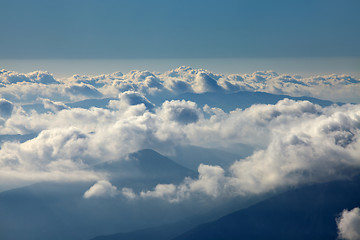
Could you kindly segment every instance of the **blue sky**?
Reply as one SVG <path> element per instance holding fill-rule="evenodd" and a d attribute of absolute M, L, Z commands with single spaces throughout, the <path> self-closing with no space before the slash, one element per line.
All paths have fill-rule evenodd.
<path fill-rule="evenodd" d="M 356 0 L 304 0 L 300 1 L 288 0 L 224 0 L 220 1 L 208 0 L 93 0 L 54 1 L 42 0 L 0 0 L 0 25 L 2 33 L 0 39 L 0 54 L 1 58 L 110 58 L 203 58 L 232 57 L 325 57 L 360 56 L 360 33 L 359 29 L 360 17 L 360 2 Z"/>

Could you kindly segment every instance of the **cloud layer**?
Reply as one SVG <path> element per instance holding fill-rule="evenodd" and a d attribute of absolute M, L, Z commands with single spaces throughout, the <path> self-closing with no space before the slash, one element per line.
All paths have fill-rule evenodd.
<path fill-rule="evenodd" d="M 350 104 L 322 107 L 307 101 L 282 100 L 273 105 L 258 104 L 245 109 L 235 109 L 226 114 L 222 109 L 198 105 L 193 102 L 182 100 L 169 100 L 155 106 L 147 96 L 169 96 L 177 93 L 190 92 L 234 91 L 239 90 L 287 92 L 291 90 L 293 94 L 313 91 L 320 95 L 319 89 L 331 90 L 334 96 L 344 94 L 351 98 L 351 94 L 345 94 L 342 90 L 356 91 L 359 86 L 358 80 L 345 76 L 334 76 L 306 78 L 279 75 L 272 72 L 259 72 L 249 75 L 217 75 L 206 71 L 182 67 L 162 74 L 143 71 L 133 71 L 127 74 L 116 73 L 92 77 L 77 75 L 62 81 L 55 80 L 49 73 L 37 72 L 26 74 L 4 71 L 0 75 L 2 86 L 0 93 L 4 98 L 0 100 L 0 135 L 35 134 L 35 138 L 25 142 L 15 141 L 2 143 L 0 151 L 0 188 L 25 185 L 40 181 L 99 181 L 87 192 L 86 197 L 117 192 L 130 199 L 143 198 L 159 198 L 174 202 L 200 196 L 215 198 L 266 193 L 278 189 L 310 183 L 330 181 L 336 179 L 350 177 L 360 171 L 360 104 Z M 129 153 L 146 148 L 150 148 L 170 156 L 175 153 L 174 146 L 191 145 L 209 148 L 217 148 L 243 155 L 238 145 L 248 146 L 255 150 L 251 155 L 233 163 L 229 169 L 201 164 L 198 169 L 199 179 L 186 178 L 180 185 L 159 183 L 155 188 L 135 192 L 131 189 L 112 190 L 111 180 L 106 172 L 97 170 L 92 167 L 107 161 L 124 161 Z M 67 101 L 99 97 L 111 97 L 108 107 L 71 108 Z M 40 104 L 46 111 L 26 110 L 25 106 L 36 106 Z M 34 105 L 21 105 L 30 102 Z"/>
<path fill-rule="evenodd" d="M 360 80 L 347 75 L 334 75 L 303 77 L 295 75 L 287 75 L 269 71 L 260 71 L 249 74 L 239 74 L 221 75 L 212 73 L 202 69 L 193 69 L 189 67 L 181 67 L 164 73 L 157 73 L 146 71 L 132 71 L 126 74 L 118 72 L 96 76 L 85 76 L 75 75 L 66 79 L 56 79 L 48 72 L 37 71 L 26 74 L 3 70 L 0 71 L 0 97 L 4 98 L 10 101 L 26 103 L 37 101 L 38 97 L 45 98 L 55 101 L 67 101 L 82 100 L 88 98 L 117 97 L 120 92 L 131 91 L 139 92 L 145 95 L 156 95 L 160 93 L 170 95 L 191 92 L 197 93 L 212 92 L 261 91 L 276 94 L 286 94 L 292 96 L 303 96 L 314 97 L 327 100 L 346 102 L 360 102 L 360 98 L 358 92 L 360 92 Z"/>

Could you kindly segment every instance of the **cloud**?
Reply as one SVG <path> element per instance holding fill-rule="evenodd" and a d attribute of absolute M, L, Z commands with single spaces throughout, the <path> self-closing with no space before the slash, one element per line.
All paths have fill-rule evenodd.
<path fill-rule="evenodd" d="M 275 72 L 267 71 L 263 72 L 259 71 L 254 73 L 241 75 L 233 74 L 225 77 L 224 79 L 233 85 L 238 86 L 241 90 L 250 91 L 259 91 L 277 94 L 286 94 L 292 96 L 303 96 L 314 97 L 333 101 L 356 102 L 360 102 L 359 96 L 355 93 L 360 90 L 360 82 L 359 80 L 347 75 L 333 75 L 317 76 L 303 77 L 296 75 L 279 74 Z"/>
<path fill-rule="evenodd" d="M 140 192 L 140 197 L 145 198 L 158 198 L 166 200 L 170 202 L 178 202 L 193 197 L 197 193 L 204 194 L 208 197 L 216 198 L 225 192 L 223 190 L 226 179 L 224 175 L 225 171 L 219 166 L 212 166 L 201 164 L 198 169 L 199 173 L 199 178 L 197 179 L 186 178 L 183 183 L 179 185 L 169 184 L 159 184 L 152 190 L 144 191 Z"/>
<path fill-rule="evenodd" d="M 52 112 L 57 112 L 62 110 L 64 109 L 68 109 L 70 108 L 63 103 L 61 102 L 55 102 L 48 99 L 41 99 L 43 103 L 45 109 L 48 109 L 54 111 Z"/>
<path fill-rule="evenodd" d="M 90 134 L 74 129 L 67 131 L 53 129 L 44 131 L 34 140 L 22 144 L 4 145 L 2 151 L 9 164 L 9 159 L 20 158 L 31 166 L 31 159 L 39 159 L 44 162 L 40 165 L 56 168 L 58 161 L 61 166 L 67 166 L 61 159 L 69 159 L 76 162 L 78 158 L 83 163 L 94 161 L 98 158 L 105 160 L 117 160 L 121 155 L 152 144 L 154 148 L 158 147 L 169 141 L 208 144 L 214 142 L 218 145 L 242 141 L 244 137 L 251 137 L 254 142 L 261 137 L 264 149 L 258 151 L 248 158 L 235 163 L 228 172 L 216 166 L 199 165 L 199 179 L 186 179 L 182 185 L 176 186 L 165 185 L 148 192 L 144 190 L 143 197 L 160 197 L 175 201 L 187 198 L 193 194 L 200 193 L 213 197 L 234 193 L 242 195 L 261 193 L 282 187 L 292 186 L 309 182 L 328 181 L 350 175 L 356 172 L 359 166 L 357 155 L 359 148 L 358 138 L 359 132 L 359 112 L 358 105 L 348 105 L 323 108 L 305 101 L 296 102 L 291 100 L 284 100 L 275 105 L 257 105 L 245 110 L 238 110 L 227 114 L 222 112 L 220 117 L 199 120 L 182 128 L 174 128 L 181 133 L 159 137 L 159 131 L 169 132 L 172 124 L 179 124 L 177 118 L 165 117 L 160 112 L 167 108 L 166 104 L 152 113 L 148 112 L 138 115 L 125 115 L 121 112 L 98 109 L 75 109 L 65 110 L 55 114 L 45 114 L 55 119 L 59 118 L 57 127 L 68 126 L 66 122 L 59 119 L 71 119 L 72 124 L 95 132 Z M 198 111 L 195 104 L 183 101 L 173 101 L 175 106 L 184 104 Z M 53 165 L 46 164 L 46 160 L 51 160 Z M 14 151 L 9 151 L 11 145 Z M 250 134 L 247 129 L 252 129 Z"/>
<path fill-rule="evenodd" d="M 351 210 L 343 210 L 340 217 L 337 220 L 338 232 L 339 236 L 337 236 L 341 239 L 352 240 L 359 240 L 360 238 L 360 210 L 359 208 L 355 208 Z"/>
<path fill-rule="evenodd" d="M 95 172 L 89 168 L 89 164 L 92 158 L 86 154 L 88 147 L 88 139 L 87 135 L 74 128 L 68 129 L 59 129 L 43 130 L 37 137 L 23 143 L 15 142 L 6 142 L 2 144 L 0 151 L 0 183 L 0 189 L 7 188 L 10 186 L 14 186 L 18 187 L 38 182 L 47 181 L 66 182 L 93 181 L 103 177 L 104 173 Z"/>
<path fill-rule="evenodd" d="M 112 185 L 109 181 L 104 180 L 100 180 L 91 187 L 84 193 L 83 197 L 87 199 L 97 197 L 113 197 L 118 194 L 118 191 L 116 187 Z"/>
<path fill-rule="evenodd" d="M 70 101 L 71 98 L 67 94 L 64 90 L 65 85 L 61 84 L 54 84 L 48 85 L 36 83 L 22 82 L 17 82 L 19 83 L 5 85 L 2 87 L 0 87 L 0 96 L 6 99 L 15 103 L 19 103 L 24 104 L 33 103 L 37 102 L 37 98 L 46 98 L 50 99 L 54 101 Z"/>
<path fill-rule="evenodd" d="M 137 196 L 132 189 L 128 188 L 122 188 L 121 193 L 122 195 L 128 199 L 132 200 L 137 198 Z"/>
<path fill-rule="evenodd" d="M 301 77 L 297 75 L 281 74 L 270 71 L 259 71 L 249 74 L 239 74 L 221 75 L 213 73 L 203 69 L 193 69 L 189 67 L 181 67 L 164 73 L 157 73 L 146 71 L 131 71 L 125 75 L 119 72 L 94 76 L 83 75 L 85 76 L 75 75 L 66 79 L 56 80 L 50 73 L 38 71 L 26 74 L 3 70 L 0 71 L 0 97 L 5 98 L 13 102 L 19 102 L 28 103 L 36 101 L 38 97 L 45 98 L 55 101 L 69 101 L 82 100 L 87 98 L 116 97 L 121 93 L 128 91 L 134 91 L 142 94 L 145 96 L 171 96 L 171 94 L 177 94 L 189 92 L 203 93 L 206 92 L 236 92 L 240 90 L 247 91 L 259 91 L 277 94 L 286 94 L 292 96 L 303 96 L 314 97 L 333 101 L 354 102 L 360 102 L 359 94 L 360 88 L 360 80 L 348 75 L 332 75 Z"/>
<path fill-rule="evenodd" d="M 225 171 L 219 166 L 212 166 L 201 164 L 200 164 L 198 169 L 199 175 L 199 179 L 190 183 L 189 187 L 191 191 L 195 191 L 203 192 L 207 195 L 214 197 L 218 197 L 221 192 L 225 181 L 225 177 L 224 175 Z"/>
<path fill-rule="evenodd" d="M 67 86 L 65 89 L 66 93 L 75 96 L 79 95 L 94 98 L 98 98 L 102 97 L 102 95 L 96 88 L 91 85 L 85 84 L 78 84 L 80 85 L 75 85 Z"/>
<path fill-rule="evenodd" d="M 172 199 L 172 197 L 176 192 L 176 186 L 173 184 L 159 184 L 155 187 L 154 191 L 142 191 L 140 194 L 141 197 L 145 198 L 149 197 L 154 198 L 167 198 Z"/>
<path fill-rule="evenodd" d="M 7 71 L 3 69 L 4 70 L 0 70 L 0 82 L 4 83 L 5 84 L 14 84 L 20 82 L 28 82 L 46 84 L 58 84 L 59 82 L 54 79 L 54 78 L 50 73 L 42 71 L 36 71 L 25 74 L 11 71 Z"/>
<path fill-rule="evenodd" d="M 319 79 L 280 75 L 273 72 L 258 72 L 248 75 L 233 75 L 225 76 L 213 74 L 205 70 L 184 67 L 165 73 L 153 73 L 146 71 L 133 71 L 125 75 L 118 73 L 96 76 L 77 76 L 59 83 L 46 84 L 26 81 L 12 83 L 8 80 L 0 90 L 0 94 L 10 95 L 19 102 L 42 98 L 44 106 L 53 112 L 40 113 L 33 111 L 25 111 L 20 107 L 14 108 L 11 114 L 1 120 L 0 134 L 19 134 L 40 133 L 37 137 L 24 143 L 14 142 L 3 142 L 0 151 L 0 169 L 2 173 L 3 184 L 17 179 L 22 183 L 27 180 L 31 182 L 51 180 L 66 181 L 67 177 L 74 180 L 99 180 L 103 173 L 91 171 L 89 166 L 104 161 L 121 161 L 130 153 L 146 148 L 151 148 L 165 154 L 171 154 L 175 145 L 193 145 L 202 147 L 223 149 L 243 155 L 238 145 L 246 145 L 255 150 L 253 154 L 236 162 L 228 170 L 216 166 L 199 165 L 199 179 L 185 179 L 181 185 L 162 185 L 158 188 L 143 191 L 143 197 L 161 197 L 173 201 L 201 195 L 213 198 L 225 196 L 259 194 L 274 190 L 308 183 L 329 181 L 350 176 L 358 172 L 360 167 L 358 158 L 359 148 L 359 105 L 349 105 L 322 107 L 307 101 L 296 101 L 285 99 L 273 105 L 256 104 L 246 109 L 236 109 L 228 113 L 218 109 L 205 106 L 202 110 L 193 102 L 182 100 L 164 101 L 161 106 L 156 106 L 148 100 L 147 95 L 156 94 L 161 95 L 176 91 L 221 91 L 239 88 L 244 89 L 275 91 L 289 91 L 301 93 L 312 86 L 323 88 L 348 87 L 356 89 L 358 81 L 350 77 L 329 76 Z M 110 109 L 105 109 L 92 107 L 88 109 L 68 108 L 64 102 L 68 99 L 82 99 L 109 96 L 118 96 L 118 100 L 109 101 Z M 123 196 L 131 199 L 135 193 L 124 189 Z M 183 89 L 172 88 L 176 82 L 185 84 Z M 75 173 L 80 173 L 81 177 L 76 178 Z M 13 100 L 2 100 L 6 104 Z M 124 91 L 127 87 L 132 90 Z"/>
<path fill-rule="evenodd" d="M 147 108 L 145 109 L 151 110 L 155 107 L 154 106 L 145 96 L 140 93 L 133 91 L 126 91 L 124 92 L 119 94 L 119 100 L 111 100 L 109 103 L 109 107 L 116 109 L 123 109 L 128 107 L 126 106 L 130 106 L 142 104 Z"/>
<path fill-rule="evenodd" d="M 196 122 L 200 119 L 201 115 L 201 113 L 197 106 L 194 102 L 182 100 L 181 101 L 177 100 L 174 100 L 170 101 L 165 101 L 162 105 L 161 109 L 157 112 L 159 116 L 169 121 L 174 121 L 183 124 L 195 123 Z"/>
<path fill-rule="evenodd" d="M 250 156 L 235 162 L 227 171 L 218 166 L 199 165 L 199 179 L 185 179 L 181 185 L 170 186 L 161 184 L 153 190 L 142 193 L 141 197 L 156 197 L 166 199 L 170 201 L 178 201 L 202 194 L 205 196 L 216 197 L 220 196 L 224 197 L 243 196 L 266 193 L 272 191 L 305 184 L 331 181 L 339 179 L 350 178 L 360 172 L 360 159 L 358 158 L 360 150 L 360 110 L 359 105 L 334 106 L 323 108 L 305 101 L 296 102 L 291 100 L 284 100 L 274 105 L 257 105 L 243 111 L 238 111 L 230 113 L 227 118 L 219 118 L 216 124 L 217 128 L 212 128 L 211 118 L 205 125 L 219 136 L 215 139 L 219 144 L 230 140 L 242 140 L 235 135 L 243 136 L 244 128 L 251 128 L 255 139 L 261 139 L 261 134 L 257 135 L 257 131 L 263 133 L 262 127 L 268 130 L 266 138 L 263 143 L 264 148 L 256 151 Z M 196 129 L 200 124 L 191 129 L 198 142 L 206 142 L 210 135 L 204 133 L 204 129 Z M 228 132 L 223 128 L 229 126 L 233 132 Z M 249 120 L 248 124 L 242 120 Z"/>
<path fill-rule="evenodd" d="M 208 92 L 217 92 L 222 90 L 222 89 L 217 83 L 217 81 L 207 74 L 203 72 L 198 72 L 195 78 L 195 82 L 193 86 L 194 91 L 199 93 Z"/>

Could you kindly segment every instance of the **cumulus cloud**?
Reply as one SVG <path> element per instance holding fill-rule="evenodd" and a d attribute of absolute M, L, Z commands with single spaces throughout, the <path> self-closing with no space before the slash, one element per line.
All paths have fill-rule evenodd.
<path fill-rule="evenodd" d="M 187 138 L 191 134 L 197 135 L 196 141 L 205 142 L 214 132 L 213 141 L 223 143 L 229 140 L 234 141 L 241 141 L 243 128 L 251 127 L 253 135 L 264 132 L 267 139 L 262 138 L 261 134 L 254 139 L 263 139 L 263 148 L 256 151 L 250 156 L 235 162 L 227 171 L 218 166 L 199 165 L 199 179 L 185 179 L 181 185 L 159 185 L 153 190 L 146 191 L 140 194 L 141 197 L 154 197 L 166 199 L 170 201 L 177 201 L 201 194 L 212 197 L 260 194 L 292 186 L 297 186 L 308 183 L 316 183 L 348 178 L 360 172 L 360 144 L 359 140 L 360 132 L 360 112 L 359 105 L 348 105 L 323 108 L 305 101 L 297 102 L 290 100 L 284 100 L 275 105 L 262 105 L 254 106 L 243 111 L 239 110 L 231 113 L 225 118 L 219 118 L 215 125 L 211 120 L 206 122 L 206 127 L 219 126 L 213 129 L 206 135 L 203 128 L 200 124 L 191 129 L 192 133 L 188 133 Z M 252 121 L 246 127 L 244 120 Z M 225 131 L 225 127 L 231 128 L 232 132 Z M 231 120 L 235 113 L 236 118 Z M 238 124 L 243 122 L 243 126 Z M 265 128 L 268 132 L 263 131 Z"/>
<path fill-rule="evenodd" d="M 155 107 L 154 106 L 143 94 L 133 91 L 126 91 L 124 92 L 119 94 L 119 100 L 111 100 L 109 103 L 109 107 L 116 109 L 125 109 L 129 106 L 137 105 L 142 104 L 147 108 L 145 109 L 151 110 Z"/>
<path fill-rule="evenodd" d="M 137 196 L 132 189 L 128 188 L 122 188 L 121 193 L 122 195 L 128 199 L 132 200 L 137 198 Z"/>
<path fill-rule="evenodd" d="M 219 166 L 212 166 L 201 164 L 198 169 L 199 173 L 199 178 L 197 179 L 186 178 L 183 183 L 179 185 L 169 184 L 159 184 L 152 190 L 144 191 L 140 192 L 140 197 L 145 198 L 160 198 L 166 200 L 170 202 L 178 202 L 196 195 L 196 193 L 204 194 L 208 197 L 217 198 L 224 193 L 224 186 L 226 179 L 224 175 L 225 171 Z"/>
<path fill-rule="evenodd" d="M 55 80 L 53 76 L 50 73 L 42 71 L 36 71 L 25 74 L 11 71 L 7 71 L 3 69 L 4 70 L 0 70 L 0 82 L 4 83 L 5 84 L 14 84 L 20 82 L 29 82 L 47 84 L 55 84 L 59 83 L 59 82 Z"/>
<path fill-rule="evenodd" d="M 355 208 L 351 210 L 343 210 L 340 217 L 337 220 L 339 239 L 354 240 L 359 240 L 360 238 L 360 210 L 359 208 Z"/>
<path fill-rule="evenodd" d="M 26 103 L 35 101 L 38 97 L 47 98 L 53 101 L 71 101 L 89 98 L 112 97 L 117 97 L 119 93 L 127 91 L 133 91 L 138 92 L 146 96 L 151 96 L 160 94 L 164 95 L 177 94 L 189 92 L 201 93 L 208 92 L 236 92 L 240 90 L 247 91 L 259 91 L 277 94 L 287 94 L 291 96 L 304 96 L 315 97 L 334 101 L 355 102 L 360 102 L 359 96 L 360 86 L 360 80 L 347 75 L 333 75 L 302 77 L 297 75 L 280 74 L 270 71 L 260 71 L 249 74 L 239 74 L 221 75 L 213 73 L 203 69 L 193 69 L 189 67 L 180 67 L 164 73 L 157 73 L 146 71 L 131 71 L 125 75 L 119 72 L 108 74 L 104 74 L 96 76 L 86 76 L 75 75 L 67 79 L 55 80 L 50 73 L 38 71 L 25 74 L 3 70 L 0 71 L 0 96 L 14 102 L 24 102 Z"/>
<path fill-rule="evenodd" d="M 73 128 L 68 129 L 58 129 L 44 130 L 35 138 L 22 143 L 16 142 L 6 142 L 2 144 L 0 151 L 0 189 L 12 186 L 22 186 L 43 181 L 69 182 L 86 181 L 93 181 L 103 177 L 103 173 L 95 172 L 89 168 L 89 162 L 92 158 L 87 156 L 86 152 L 88 147 L 88 137 L 80 131 Z"/>
<path fill-rule="evenodd" d="M 163 118 L 170 121 L 174 121 L 183 124 L 187 124 L 197 122 L 201 116 L 201 113 L 196 104 L 193 102 L 182 100 L 181 101 L 177 100 L 174 100 L 170 101 L 166 101 L 163 103 L 161 108 L 157 113 Z"/>
<path fill-rule="evenodd" d="M 34 112 L 29 113 L 17 112 L 13 113 L 0 130 L 6 133 L 23 133 L 40 132 L 39 136 L 25 143 L 5 142 L 0 150 L 0 162 L 4 168 L 11 166 L 13 171 L 28 170 L 47 171 L 52 167 L 70 168 L 75 171 L 101 161 L 118 161 L 127 154 L 145 148 L 151 148 L 168 154 L 172 146 L 183 144 L 230 149 L 234 152 L 238 151 L 237 144 L 249 144 L 258 150 L 252 155 L 233 164 L 230 169 L 222 169 L 201 165 L 199 172 L 201 178 L 186 182 L 185 187 L 181 188 L 185 195 L 192 192 L 200 192 L 210 196 L 218 196 L 222 190 L 242 195 L 261 193 L 275 189 L 310 182 L 320 182 L 349 176 L 359 170 L 359 132 L 360 112 L 359 105 L 332 106 L 324 108 L 306 101 L 296 101 L 285 99 L 274 105 L 256 105 L 244 110 L 238 109 L 229 113 L 214 109 L 205 109 L 211 114 L 210 118 L 203 118 L 203 110 L 197 108 L 195 103 L 187 101 L 166 101 L 152 112 L 146 110 L 144 104 L 130 105 L 126 111 L 94 108 L 86 109 L 65 109 L 58 112 L 41 114 Z M 213 170 L 218 174 L 209 174 Z M 174 190 L 179 191 L 177 185 Z"/>
<path fill-rule="evenodd" d="M 84 96 L 96 98 L 102 97 L 102 95 L 94 86 L 86 84 L 81 84 L 77 85 L 66 86 L 65 90 L 67 93 L 72 95 L 75 96 L 79 95 Z"/>
<path fill-rule="evenodd" d="M 48 109 L 54 112 L 56 112 L 60 111 L 64 109 L 68 109 L 69 107 L 64 104 L 65 103 L 52 101 L 48 99 L 41 99 L 43 103 L 45 109 Z"/>
<path fill-rule="evenodd" d="M 41 83 L 23 82 L 19 82 L 14 84 L 7 84 L 0 88 L 0 96 L 15 103 L 27 104 L 37 102 L 37 98 L 47 98 L 56 101 L 68 101 L 72 98 L 65 93 L 64 88 L 65 85 L 61 84 L 56 84 L 46 85 Z"/>
<path fill-rule="evenodd" d="M 194 88 L 195 92 L 203 93 L 204 92 L 216 92 L 222 90 L 222 89 L 217 83 L 217 81 L 207 74 L 203 72 L 199 72 L 196 76 L 194 82 Z"/>
<path fill-rule="evenodd" d="M 109 181 L 104 180 L 100 180 L 96 183 L 85 192 L 83 197 L 87 199 L 97 197 L 113 197 L 118 194 L 118 191 L 116 187 L 112 185 Z"/>
<path fill-rule="evenodd" d="M 182 100 L 165 101 L 157 107 L 149 101 L 151 94 L 164 94 L 186 92 L 230 91 L 243 90 L 306 95 L 320 94 L 320 89 L 339 96 L 347 89 L 350 98 L 354 100 L 350 92 L 358 89 L 359 81 L 349 76 L 330 76 L 302 78 L 298 76 L 282 75 L 272 72 L 257 72 L 252 74 L 223 76 L 214 74 L 205 70 L 182 67 L 165 73 L 153 73 L 146 71 L 132 71 L 127 74 L 116 73 L 96 76 L 74 76 L 70 79 L 55 82 L 45 73 L 18 74 L 2 72 L 0 94 L 11 98 L 0 99 L 0 134 L 20 134 L 39 133 L 37 137 L 26 142 L 4 142 L 0 150 L 0 185 L 11 182 L 31 182 L 51 180 L 64 181 L 68 179 L 86 181 L 104 179 L 102 174 L 88 169 L 94 164 L 106 161 L 121 161 L 127 154 L 146 148 L 151 148 L 165 154 L 171 154 L 173 146 L 184 144 L 229 150 L 240 155 L 239 144 L 249 145 L 255 150 L 253 154 L 236 162 L 227 170 L 217 166 L 199 165 L 199 179 L 185 179 L 180 185 L 162 184 L 153 189 L 146 189 L 138 196 L 130 189 L 122 189 L 121 193 L 125 198 L 133 199 L 140 196 L 144 198 L 154 197 L 177 201 L 196 195 L 203 195 L 214 198 L 224 196 L 256 194 L 306 183 L 329 181 L 350 176 L 359 172 L 359 140 L 360 112 L 359 105 L 346 104 L 341 106 L 322 107 L 307 101 L 296 101 L 285 99 L 273 105 L 258 104 L 245 109 L 235 109 L 228 113 L 216 108 L 198 106 L 193 102 Z M 92 107 L 88 109 L 66 107 L 66 101 L 99 97 L 112 97 L 108 109 Z M 24 110 L 13 105 L 41 99 L 45 108 L 52 110 L 45 113 Z"/>
<path fill-rule="evenodd" d="M 155 187 L 154 191 L 144 191 L 140 193 L 140 196 L 143 197 L 162 198 L 171 198 L 175 193 L 176 195 L 176 186 L 173 184 L 159 184 Z"/>

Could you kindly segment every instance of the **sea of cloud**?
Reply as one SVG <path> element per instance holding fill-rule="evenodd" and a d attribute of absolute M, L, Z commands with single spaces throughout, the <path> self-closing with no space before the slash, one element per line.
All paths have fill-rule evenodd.
<path fill-rule="evenodd" d="M 56 79 L 48 72 L 18 73 L 4 70 L 0 71 L 0 135 L 36 134 L 36 137 L 24 142 L 18 141 L 2 141 L 0 152 L 0 190 L 21 186 L 43 181 L 72 182 L 97 182 L 83 194 L 85 198 L 120 195 L 133 200 L 155 198 L 176 202 L 199 196 L 214 198 L 253 195 L 304 184 L 322 182 L 351 177 L 360 172 L 360 104 L 351 104 L 360 102 L 360 81 L 349 76 L 319 76 L 304 78 L 297 76 L 280 75 L 273 72 L 256 72 L 252 74 L 222 76 L 203 70 L 182 67 L 165 73 L 154 73 L 146 71 L 135 71 L 125 74 L 119 73 L 97 76 L 74 76 L 67 79 Z M 96 171 L 95 165 L 109 161 L 126 161 L 128 154 L 148 147 L 166 155 L 172 155 L 177 145 L 193 145 L 202 147 L 224 149 L 242 155 L 237 144 L 247 144 L 256 150 L 249 156 L 234 162 L 228 169 L 202 164 L 198 166 L 199 178 L 187 178 L 179 185 L 159 183 L 154 189 L 144 189 L 138 193 L 129 188 L 118 189 L 112 185 L 110 175 L 105 171 Z M 308 96 L 350 103 L 323 107 L 307 101 L 282 100 L 273 105 L 257 104 L 245 109 L 235 109 L 229 112 L 183 100 L 171 100 L 155 105 L 149 100 L 149 96 L 170 96 L 188 92 L 202 93 L 207 92 L 233 92 L 238 91 L 258 91 L 295 96 Z M 106 107 L 71 108 L 69 103 L 94 98 L 113 98 Z M 29 104 L 41 104 L 46 111 L 27 110 L 23 107 Z"/>
<path fill-rule="evenodd" d="M 126 74 L 118 72 L 96 76 L 85 76 L 75 75 L 71 77 L 63 79 L 55 79 L 49 72 L 37 71 L 25 74 L 4 70 L 0 70 L 0 97 L 1 97 L 13 102 L 22 102 L 20 103 L 39 101 L 38 97 L 58 101 L 69 101 L 80 100 L 88 98 L 117 97 L 119 93 L 126 91 L 135 91 L 145 95 L 166 94 L 170 95 L 188 92 L 200 93 L 222 91 L 226 92 L 247 91 L 259 91 L 277 94 L 287 94 L 293 96 L 307 96 L 334 101 L 359 103 L 360 99 L 359 95 L 360 89 L 359 79 L 354 78 L 348 75 L 334 75 L 303 77 L 296 75 L 285 75 L 270 71 L 260 71 L 249 74 L 242 74 L 220 75 L 201 69 L 193 69 L 189 67 L 181 67 L 167 72 L 160 73 L 145 71 L 132 71 Z"/>

